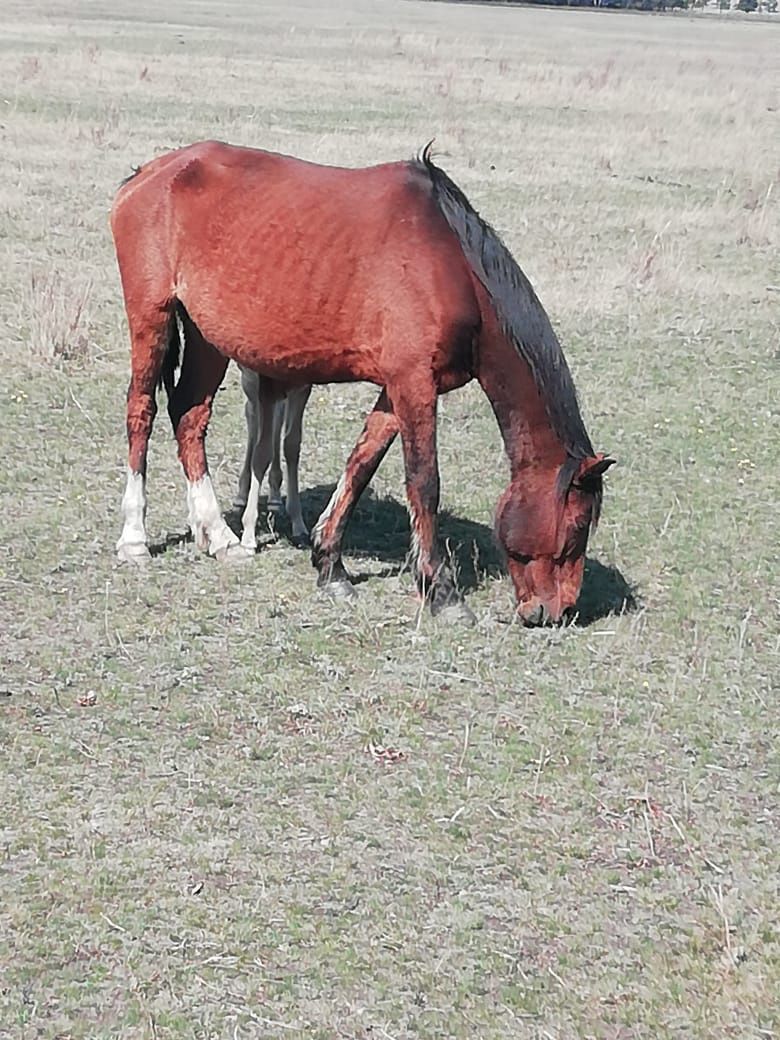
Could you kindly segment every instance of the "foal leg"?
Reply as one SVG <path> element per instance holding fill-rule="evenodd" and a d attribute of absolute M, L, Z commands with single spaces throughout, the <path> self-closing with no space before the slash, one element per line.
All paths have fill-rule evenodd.
<path fill-rule="evenodd" d="M 234 501 L 234 506 L 236 510 L 244 508 L 247 503 L 251 479 L 252 456 L 259 432 L 259 386 L 260 378 L 258 374 L 248 369 L 241 367 L 241 383 L 246 397 L 245 406 L 245 415 L 247 427 L 247 441 L 244 464 L 240 475 L 238 488 Z"/>
<path fill-rule="evenodd" d="M 298 471 L 302 434 L 303 413 L 311 392 L 311 385 L 288 391 L 284 412 L 284 433 L 283 448 L 285 460 L 287 496 L 286 500 L 286 510 L 292 524 L 292 541 L 295 546 L 301 548 L 309 545 L 309 535 L 303 518 L 299 494 Z"/>
<path fill-rule="evenodd" d="M 398 432 L 398 423 L 389 402 L 386 390 L 382 390 L 371 412 L 366 419 L 363 430 L 349 457 L 344 471 L 328 505 L 318 520 L 312 533 L 312 563 L 318 571 L 318 585 L 337 595 L 345 596 L 354 595 L 354 589 L 342 561 L 342 541 L 347 524 L 360 496 L 372 478 Z"/>
<path fill-rule="evenodd" d="M 388 386 L 388 395 L 397 416 L 402 439 L 406 478 L 406 486 L 411 522 L 412 546 L 417 584 L 422 598 L 429 603 L 433 616 L 454 607 L 464 620 L 473 621 L 473 615 L 463 602 L 448 567 L 441 557 L 437 536 L 437 512 L 439 504 L 440 484 L 436 448 L 436 422 L 437 390 L 431 382 L 427 387 L 423 379 L 406 380 L 400 385 Z"/>
<path fill-rule="evenodd" d="M 275 402 L 272 406 L 273 410 L 272 437 L 272 457 L 269 472 L 269 491 L 267 505 L 269 511 L 278 512 L 282 509 L 281 487 L 282 483 L 281 454 L 281 448 L 282 430 L 284 425 L 287 406 L 286 398 Z"/>
<path fill-rule="evenodd" d="M 220 560 L 239 555 L 238 540 L 223 518 L 208 472 L 204 443 L 215 394 L 225 374 L 227 360 L 205 339 L 186 313 L 183 317 L 185 348 L 180 378 L 169 402 L 169 412 L 178 444 L 179 454 L 188 484 L 189 522 L 197 545 Z"/>
<path fill-rule="evenodd" d="M 128 462 L 126 487 L 122 500 L 123 528 L 116 547 L 118 558 L 126 562 L 143 562 L 150 557 L 145 526 L 146 504 L 146 473 L 148 444 L 157 410 L 156 389 L 165 356 L 174 335 L 178 335 L 173 315 L 171 299 L 154 306 L 139 308 L 127 306 L 131 341 L 131 378 L 127 393 L 127 416 Z"/>
<path fill-rule="evenodd" d="M 242 518 L 242 530 L 241 547 L 253 554 L 256 550 L 256 528 L 258 513 L 260 489 L 273 452 L 275 400 L 271 385 L 267 380 L 259 379 L 257 392 L 259 420 L 259 430 L 252 453 L 252 473 L 247 502 Z"/>

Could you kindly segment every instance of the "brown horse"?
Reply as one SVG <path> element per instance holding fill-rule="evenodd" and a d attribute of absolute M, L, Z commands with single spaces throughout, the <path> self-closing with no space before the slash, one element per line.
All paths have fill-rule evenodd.
<path fill-rule="evenodd" d="M 417 583 L 434 614 L 461 601 L 437 544 L 436 523 L 439 495 L 436 437 L 437 396 L 477 378 L 493 407 L 509 459 L 512 478 L 497 507 L 497 535 L 506 552 L 520 615 L 527 624 L 556 621 L 573 609 L 581 586 L 588 533 L 600 514 L 602 475 L 612 461 L 594 452 L 582 421 L 571 376 L 556 335 L 532 287 L 490 226 L 480 219 L 456 185 L 432 162 L 428 148 L 416 160 L 360 169 L 324 167 L 276 154 L 207 141 L 172 152 L 143 165 L 120 189 L 110 214 L 131 336 L 131 376 L 127 401 L 129 464 L 118 553 L 126 561 L 147 557 L 145 524 L 147 447 L 155 415 L 157 383 L 163 381 L 188 487 L 189 519 L 197 544 L 220 559 L 242 554 L 242 547 L 224 521 L 208 475 L 204 441 L 214 398 L 230 358 L 257 372 L 283 393 L 292 387 L 336 381 L 370 381 L 383 388 L 332 499 L 314 531 L 313 556 L 321 584 L 348 592 L 350 583 L 341 561 L 341 540 L 351 510 L 398 432 L 402 440 Z M 173 384 L 179 349 L 177 315 L 183 327 L 184 349 L 180 378 Z"/>

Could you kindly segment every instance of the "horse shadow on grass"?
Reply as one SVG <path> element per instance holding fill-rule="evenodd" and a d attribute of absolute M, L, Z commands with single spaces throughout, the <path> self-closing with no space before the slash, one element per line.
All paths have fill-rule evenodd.
<path fill-rule="evenodd" d="M 344 538 L 345 560 L 353 582 L 357 585 L 376 577 L 395 576 L 406 568 L 410 549 L 410 531 L 408 514 L 405 505 L 393 498 L 376 496 L 368 487 L 357 504 Z M 490 578 L 495 578 L 506 574 L 503 554 L 496 543 L 492 529 L 486 525 L 463 518 L 444 509 L 439 514 L 439 534 L 462 591 L 472 592 Z M 609 615 L 633 611 L 639 607 L 635 591 L 617 567 L 605 565 L 594 559 L 586 559 L 582 589 L 576 607 L 576 624 L 583 627 Z M 324 511 L 336 485 L 318 485 L 301 493 L 301 502 L 305 518 L 310 524 Z M 262 501 L 258 527 L 274 538 L 291 540 L 291 529 L 286 514 L 272 515 L 262 510 Z M 182 543 L 191 540 L 191 534 L 187 533 L 172 533 L 150 547 L 151 555 L 157 556 Z M 360 571 L 360 558 L 378 560 L 386 565 L 380 573 Z M 240 535 L 240 514 L 231 509 L 224 517 L 235 532 Z"/>
<path fill-rule="evenodd" d="M 405 505 L 391 497 L 377 497 L 369 487 L 361 497 L 346 532 L 344 541 L 345 561 L 354 583 L 359 584 L 371 576 L 360 572 L 360 557 L 379 560 L 387 564 L 379 576 L 396 575 L 406 566 L 410 548 L 410 531 L 408 514 Z M 457 576 L 459 587 L 466 593 L 473 591 L 487 580 L 507 574 L 503 554 L 496 542 L 492 528 L 456 515 L 446 509 L 439 512 L 439 536 Z M 634 590 L 617 567 L 605 565 L 594 559 L 587 559 L 581 592 L 576 608 L 578 625 L 585 626 L 611 614 L 633 611 L 638 605 Z M 319 485 L 302 493 L 301 498 L 304 515 L 309 519 L 320 516 L 335 489 L 333 485 Z M 290 534 L 285 519 L 281 519 L 276 530 L 284 537 Z"/>

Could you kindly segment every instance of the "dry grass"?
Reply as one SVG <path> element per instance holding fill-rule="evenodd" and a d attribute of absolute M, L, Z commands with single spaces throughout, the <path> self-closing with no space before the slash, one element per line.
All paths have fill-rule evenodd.
<path fill-rule="evenodd" d="M 711 19 L 353 1 L 335 11 L 318 4 L 141 2 L 121 13 L 106 1 L 5 6 L 0 67 L 0 351 L 6 370 L 1 392 L 0 717 L 0 848 L 6 880 L 0 913 L 0 1037 L 85 1037 L 527 1038 L 774 1037 L 778 1027 L 776 676 L 778 672 L 777 400 L 778 173 L 776 147 L 778 51 L 774 26 Z M 407 155 L 435 134 L 443 164 L 506 237 L 551 312 L 566 344 L 595 443 L 619 456 L 589 566 L 581 628 L 529 634 L 510 624 L 512 599 L 488 530 L 505 474 L 495 422 L 473 386 L 441 402 L 441 457 L 448 537 L 479 619 L 475 631 L 445 630 L 418 616 L 403 563 L 407 534 L 398 451 L 387 460 L 352 529 L 352 563 L 363 578 L 358 606 L 346 613 L 316 599 L 309 561 L 279 538 L 246 571 L 222 570 L 184 541 L 183 481 L 162 419 L 150 458 L 151 530 L 163 549 L 144 576 L 114 566 L 122 478 L 126 337 L 106 215 L 115 186 L 134 164 L 175 145 L 212 135 L 324 161 L 358 165 Z M 324 503 L 373 395 L 365 386 L 318 389 L 307 416 L 302 474 L 310 520 Z M 208 449 L 219 492 L 227 503 L 242 459 L 242 405 L 234 373 L 219 400 Z M 638 588 L 639 610 L 615 615 L 625 580 Z"/>
<path fill-rule="evenodd" d="M 21 326 L 21 336 L 29 342 L 32 357 L 42 365 L 50 364 L 59 360 L 68 361 L 91 358 L 94 348 L 86 333 L 88 307 L 92 288 L 90 282 L 84 280 L 79 284 L 67 283 L 60 271 L 56 269 L 47 274 L 31 272 L 28 286 L 22 286 L 21 299 L 21 313 L 29 319 L 29 327 Z"/>

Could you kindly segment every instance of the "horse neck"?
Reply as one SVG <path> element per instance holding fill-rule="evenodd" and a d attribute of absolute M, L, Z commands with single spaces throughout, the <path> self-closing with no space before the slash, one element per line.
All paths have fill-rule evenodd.
<path fill-rule="evenodd" d="M 566 450 L 559 436 L 555 433 L 545 405 L 528 364 L 509 341 L 491 314 L 491 320 L 486 321 L 481 336 L 476 373 L 483 390 L 490 401 L 499 426 L 510 463 L 512 478 L 529 467 L 539 470 L 560 467 L 566 457 Z"/>

